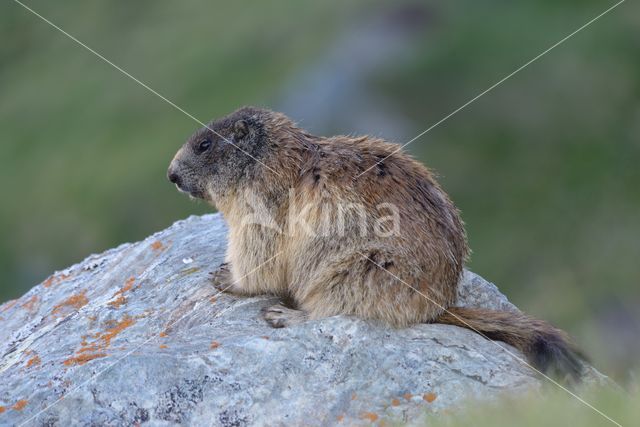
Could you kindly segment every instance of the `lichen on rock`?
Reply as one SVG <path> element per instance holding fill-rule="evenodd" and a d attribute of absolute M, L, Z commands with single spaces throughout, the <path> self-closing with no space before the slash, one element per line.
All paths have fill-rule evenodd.
<path fill-rule="evenodd" d="M 342 315 L 283 329 L 272 329 L 261 319 L 260 310 L 276 301 L 270 297 L 240 298 L 219 294 L 208 277 L 224 259 L 227 228 L 219 214 L 185 219 L 139 243 L 125 244 L 52 275 L 18 300 L 0 305 L 0 425 L 26 424 L 41 425 L 167 425 L 178 424 L 234 426 L 247 425 L 365 425 L 385 420 L 418 422 L 424 416 L 458 406 L 467 398 L 491 399 L 503 393 L 523 393 L 540 389 L 541 378 L 512 355 L 519 355 L 515 349 L 487 340 L 474 332 L 449 325 L 426 324 L 398 330 Z M 493 285 L 467 270 L 459 288 L 459 304 L 506 310 L 517 310 Z M 604 378 L 590 370 L 591 381 Z"/>

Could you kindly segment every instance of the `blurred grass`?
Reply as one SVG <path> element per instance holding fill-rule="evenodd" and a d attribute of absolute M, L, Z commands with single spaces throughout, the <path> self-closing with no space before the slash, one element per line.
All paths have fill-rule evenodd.
<path fill-rule="evenodd" d="M 460 411 L 447 412 L 447 416 L 435 415 L 429 418 L 429 425 L 436 427 L 476 426 L 480 427 L 487 426 L 497 427 L 506 426 L 579 426 L 583 427 L 598 426 L 613 426 L 617 423 L 624 426 L 636 425 L 640 417 L 640 408 L 637 404 L 638 397 L 636 393 L 627 395 L 615 390 L 607 389 L 593 390 L 579 395 L 587 404 L 583 403 L 562 390 L 550 387 L 541 395 L 533 394 L 527 397 L 504 397 L 504 399 L 491 402 L 467 402 Z M 592 405 L 595 410 L 586 405 Z"/>
<path fill-rule="evenodd" d="M 474 253 L 469 267 L 496 283 L 521 308 L 568 330 L 602 370 L 624 381 L 640 355 L 640 289 L 640 220 L 640 84 L 639 4 L 629 1 L 409 146 L 409 150 L 442 175 L 442 182 L 462 210 Z M 5 1 L 0 8 L 0 174 L 3 201 L 0 214 L 0 301 L 19 296 L 50 273 L 124 241 L 135 241 L 188 215 L 211 210 L 188 201 L 164 180 L 165 170 L 176 149 L 198 125 L 14 3 Z M 372 14 L 381 13 L 393 6 L 383 2 L 306 2 L 274 1 L 246 4 L 219 1 L 51 2 L 32 0 L 30 6 L 203 121 L 219 116 L 245 104 L 272 106 L 282 91 L 346 32 Z M 451 2 L 414 2 L 431 11 L 428 27 L 418 34 L 411 60 L 390 64 L 366 83 L 369 90 L 415 125 L 416 135 L 614 3 L 602 1 L 540 1 L 535 3 L 460 0 Z"/>

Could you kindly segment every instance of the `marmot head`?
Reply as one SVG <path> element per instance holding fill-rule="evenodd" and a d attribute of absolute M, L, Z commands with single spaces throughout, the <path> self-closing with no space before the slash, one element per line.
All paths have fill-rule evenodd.
<path fill-rule="evenodd" d="M 277 113 L 253 107 L 244 107 L 220 119 L 211 121 L 207 126 L 196 131 L 183 145 L 172 160 L 166 176 L 181 191 L 187 193 L 192 197 L 204 199 L 213 203 L 234 189 L 240 188 L 244 183 L 254 179 L 265 170 L 264 162 L 269 150 L 269 140 L 264 124 Z"/>

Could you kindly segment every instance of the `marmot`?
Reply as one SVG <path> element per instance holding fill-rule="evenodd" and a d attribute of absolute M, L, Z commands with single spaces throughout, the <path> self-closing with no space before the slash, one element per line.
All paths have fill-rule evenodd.
<path fill-rule="evenodd" d="M 277 305 L 263 310 L 264 317 L 273 327 L 283 327 L 307 320 L 342 314 L 378 320 L 397 328 L 419 323 L 444 323 L 472 329 L 490 339 L 503 341 L 522 351 L 535 368 L 561 378 L 579 380 L 583 367 L 580 355 L 563 331 L 521 313 L 455 306 L 458 284 L 469 251 L 464 226 L 457 209 L 427 168 L 403 152 L 396 152 L 398 146 L 370 136 L 354 137 L 345 136 L 321 137 L 308 134 L 283 114 L 259 108 L 244 107 L 196 131 L 178 151 L 168 168 L 168 179 L 182 191 L 215 205 L 229 224 L 229 239 L 226 262 L 217 275 L 218 287 L 237 295 L 275 294 L 290 302 L 286 305 Z"/>

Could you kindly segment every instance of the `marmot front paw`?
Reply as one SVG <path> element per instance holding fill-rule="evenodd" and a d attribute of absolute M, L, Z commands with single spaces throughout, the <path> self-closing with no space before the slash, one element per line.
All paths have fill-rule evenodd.
<path fill-rule="evenodd" d="M 218 291 L 223 292 L 231 293 L 231 289 L 233 286 L 233 281 L 229 266 L 229 263 L 222 263 L 216 271 L 209 273 L 211 282 Z"/>
<path fill-rule="evenodd" d="M 274 328 L 280 328 L 292 326 L 304 322 L 307 318 L 307 312 L 286 307 L 280 304 L 277 304 L 272 306 L 263 308 L 262 311 L 263 318 Z"/>

